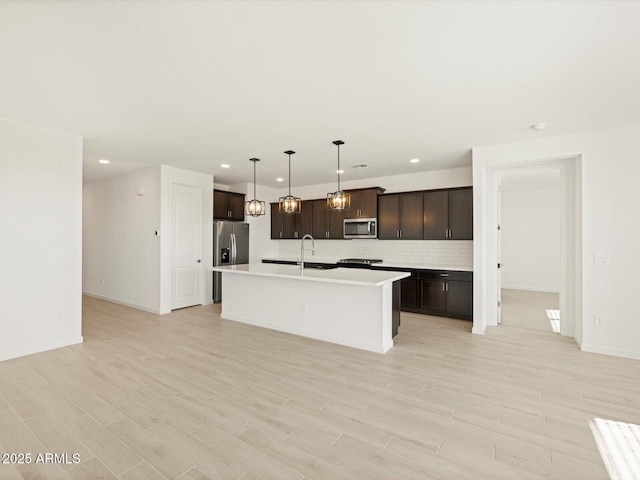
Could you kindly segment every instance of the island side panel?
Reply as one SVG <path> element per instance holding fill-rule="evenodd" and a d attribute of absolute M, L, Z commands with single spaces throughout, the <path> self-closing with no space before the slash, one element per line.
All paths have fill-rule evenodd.
<path fill-rule="evenodd" d="M 323 282 L 304 281 L 292 279 L 256 276 L 223 272 L 223 287 L 222 318 L 277 330 L 384 354 L 393 346 L 392 333 L 392 283 L 376 287 Z"/>

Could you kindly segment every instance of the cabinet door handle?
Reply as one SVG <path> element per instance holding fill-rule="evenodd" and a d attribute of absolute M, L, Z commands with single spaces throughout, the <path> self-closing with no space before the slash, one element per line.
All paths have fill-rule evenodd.
<path fill-rule="evenodd" d="M 282 230 L 280 233 L 279 231 L 279 237 L 282 238 L 283 236 Z"/>
<path fill-rule="evenodd" d="M 402 238 L 402 230 L 400 230 L 399 233 L 400 238 Z"/>
<path fill-rule="evenodd" d="M 444 288 L 446 289 L 444 290 L 448 292 L 449 288 L 448 287 L 448 283 L 445 283 L 446 288 Z"/>
<path fill-rule="evenodd" d="M 446 291 L 446 283 L 443 282 L 442 285 L 442 291 Z"/>

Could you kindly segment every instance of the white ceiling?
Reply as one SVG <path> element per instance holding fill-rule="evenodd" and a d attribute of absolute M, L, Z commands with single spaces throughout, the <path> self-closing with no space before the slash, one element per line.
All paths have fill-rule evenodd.
<path fill-rule="evenodd" d="M 292 148 L 292 185 L 327 183 L 335 180 L 336 152 L 333 139 L 346 141 L 341 150 L 346 180 L 470 165 L 470 147 L 518 141 L 640 123 L 640 2 L 475 2 L 291 1 L 277 2 L 29 1 L 0 1 L 0 116 L 83 135 L 85 139 L 85 180 L 159 163 L 215 174 L 217 183 L 230 184 L 252 181 L 251 157 L 259 157 L 258 183 L 276 187 L 275 176 L 286 176 L 287 160 L 282 151 Z M 527 127 L 536 122 L 547 122 L 547 129 L 536 134 Z M 348 165 L 366 162 L 372 168 L 356 171 Z M 96 164 L 99 157 L 113 161 L 107 168 Z M 407 162 L 413 156 L 422 159 L 416 166 Z"/>

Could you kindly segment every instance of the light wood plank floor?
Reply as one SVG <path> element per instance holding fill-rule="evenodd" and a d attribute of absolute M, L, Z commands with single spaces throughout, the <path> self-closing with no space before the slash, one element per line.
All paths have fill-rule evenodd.
<path fill-rule="evenodd" d="M 640 362 L 580 352 L 572 340 L 550 333 L 504 327 L 490 329 L 484 337 L 470 334 L 470 322 L 408 314 L 403 316 L 400 333 L 391 352 L 380 355 L 219 319 L 219 306 L 193 307 L 161 317 L 87 297 L 84 302 L 84 344 L 0 363 L 0 452 L 35 453 L 78 453 L 81 464 L 0 465 L 0 479 L 9 479 L 241 479 L 306 480 L 433 479 L 603 479 L 609 477 L 588 425 L 594 417 L 640 424 Z"/>
<path fill-rule="evenodd" d="M 501 320 L 503 326 L 510 326 L 545 331 L 550 332 L 554 331 L 559 332 L 559 293 L 554 293 L 507 289 L 501 289 Z"/>

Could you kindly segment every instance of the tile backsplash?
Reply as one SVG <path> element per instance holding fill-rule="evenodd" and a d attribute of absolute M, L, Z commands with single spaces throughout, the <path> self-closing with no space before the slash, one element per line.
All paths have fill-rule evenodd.
<path fill-rule="evenodd" d="M 384 241 L 372 239 L 355 239 L 351 240 L 315 240 L 317 258 L 346 258 L 350 257 L 363 258 L 379 258 L 389 263 L 408 264 L 426 264 L 469 267 L 473 265 L 473 241 L 467 240 L 446 240 L 440 241 L 426 240 Z M 300 240 L 278 240 L 278 256 L 299 258 L 300 253 Z M 307 243 L 306 248 L 311 248 Z"/>

